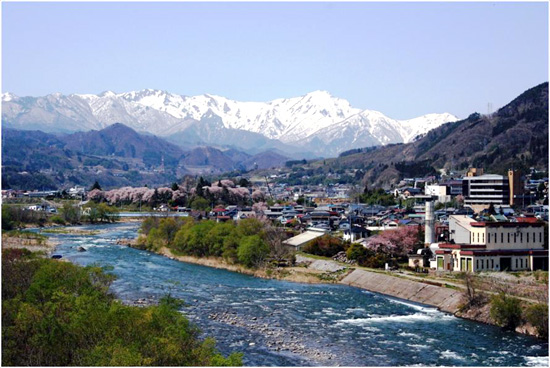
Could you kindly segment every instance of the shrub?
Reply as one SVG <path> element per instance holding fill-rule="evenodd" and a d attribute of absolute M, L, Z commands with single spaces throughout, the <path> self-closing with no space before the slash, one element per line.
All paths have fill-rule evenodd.
<path fill-rule="evenodd" d="M 346 253 L 346 257 L 350 260 L 357 260 L 359 264 L 359 260 L 364 260 L 368 256 L 368 252 L 366 248 L 362 245 L 357 243 L 353 243 L 347 250 Z"/>
<path fill-rule="evenodd" d="M 340 239 L 333 237 L 329 235 L 325 235 L 308 242 L 303 248 L 304 252 L 316 255 L 327 257 L 331 257 L 335 255 L 341 251 L 346 251 L 348 245 Z"/>
<path fill-rule="evenodd" d="M 360 263 L 358 263 L 362 266 L 372 268 L 385 268 L 385 264 L 390 262 L 390 258 L 386 255 L 382 253 L 378 253 L 373 255 L 366 258 L 364 262 Z"/>
<path fill-rule="evenodd" d="M 64 219 L 60 216 L 56 215 L 50 218 L 50 221 L 56 224 L 63 225 L 67 224 L 66 223 Z"/>
<path fill-rule="evenodd" d="M 548 308 L 548 304 L 538 303 L 540 304 L 535 304 L 528 307 L 525 312 L 525 319 L 535 327 L 537 331 L 538 337 L 548 338 L 548 315 L 549 313 Z"/>
<path fill-rule="evenodd" d="M 238 261 L 248 267 L 257 267 L 261 265 L 269 253 L 269 246 L 257 235 L 252 235 L 243 238 L 237 250 Z"/>
<path fill-rule="evenodd" d="M 491 299 L 490 316 L 494 319 L 497 324 L 506 329 L 514 330 L 520 323 L 522 314 L 521 301 L 516 298 L 508 296 L 503 293 L 493 296 Z"/>
<path fill-rule="evenodd" d="M 548 271 L 536 270 L 533 274 L 534 278 L 538 281 L 544 284 L 548 284 Z"/>
<path fill-rule="evenodd" d="M 77 206 L 74 206 L 69 203 L 64 203 L 63 208 L 62 206 L 61 213 L 62 215 L 64 220 L 69 223 L 74 224 L 78 223 L 80 220 L 81 214 L 80 216 L 80 211 Z"/>
<path fill-rule="evenodd" d="M 200 331 L 190 323 L 177 309 L 182 305 L 172 298 L 163 298 L 158 306 L 140 307 L 125 306 L 107 292 L 112 276 L 104 274 L 99 267 L 79 267 L 66 262 L 59 262 L 49 259 L 38 259 L 18 249 L 2 253 L 2 366 L 117 366 L 140 365 L 165 366 L 200 366 L 241 365 L 241 354 L 232 354 L 226 358 L 216 351 L 214 339 L 199 339 Z"/>
<path fill-rule="evenodd" d="M 157 217 L 148 217 L 143 220 L 143 221 L 139 230 L 140 234 L 148 235 L 149 231 L 154 228 L 158 227 L 160 219 Z"/>

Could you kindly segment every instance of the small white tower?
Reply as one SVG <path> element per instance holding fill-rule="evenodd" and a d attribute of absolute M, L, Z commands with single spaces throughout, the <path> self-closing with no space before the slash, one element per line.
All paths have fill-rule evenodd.
<path fill-rule="evenodd" d="M 425 244 L 428 246 L 433 243 L 434 243 L 435 239 L 435 229 L 434 208 L 434 204 L 431 199 L 426 201 L 425 216 Z"/>

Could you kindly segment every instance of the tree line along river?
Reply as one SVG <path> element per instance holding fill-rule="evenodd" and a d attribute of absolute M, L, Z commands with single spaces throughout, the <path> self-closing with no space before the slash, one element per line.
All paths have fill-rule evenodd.
<path fill-rule="evenodd" d="M 144 303 L 153 302 L 168 293 L 185 301 L 186 305 L 182 310 L 205 334 L 216 338 L 218 349 L 225 354 L 235 351 L 244 352 L 244 365 L 255 366 L 410 366 L 414 365 L 453 366 L 548 366 L 548 344 L 535 338 L 503 331 L 499 328 L 460 319 L 432 308 L 405 302 L 344 285 L 304 284 L 262 279 L 218 269 L 184 263 L 151 253 L 115 244 L 117 238 L 136 238 L 139 222 L 108 225 L 82 226 L 82 230 L 100 230 L 92 235 L 64 234 L 48 234 L 51 239 L 59 243 L 56 252 L 75 264 L 83 265 L 98 264 L 117 276 L 110 289 L 117 297 L 127 303 Z M 78 252 L 81 245 L 88 251 Z"/>

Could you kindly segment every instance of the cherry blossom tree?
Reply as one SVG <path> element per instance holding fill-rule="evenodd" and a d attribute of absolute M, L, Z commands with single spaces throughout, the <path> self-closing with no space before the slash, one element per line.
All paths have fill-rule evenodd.
<path fill-rule="evenodd" d="M 393 256 L 404 256 L 412 252 L 419 241 L 419 232 L 423 229 L 419 226 L 404 226 L 396 229 L 384 231 L 378 235 L 373 236 L 368 239 L 366 246 L 366 248 L 374 251 L 387 254 Z"/>

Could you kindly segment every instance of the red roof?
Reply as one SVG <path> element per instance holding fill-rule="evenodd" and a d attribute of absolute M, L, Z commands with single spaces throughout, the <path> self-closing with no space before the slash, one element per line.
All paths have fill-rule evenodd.
<path fill-rule="evenodd" d="M 534 222 L 530 220 L 529 221 L 507 222 L 474 222 L 470 223 L 471 226 L 476 227 L 528 227 L 534 225 L 539 226 L 543 226 L 543 222 L 535 221 Z"/>
<path fill-rule="evenodd" d="M 211 211 L 216 212 L 224 212 L 227 210 L 224 208 L 215 208 Z"/>
<path fill-rule="evenodd" d="M 450 249 L 462 249 L 481 248 L 486 248 L 486 245 L 481 245 L 461 244 L 455 244 L 445 243 L 439 245 L 439 248 Z"/>
<path fill-rule="evenodd" d="M 516 221 L 519 223 L 537 223 L 540 221 L 535 217 L 516 217 Z"/>
<path fill-rule="evenodd" d="M 461 255 L 467 255 L 486 256 L 509 255 L 548 255 L 548 250 L 531 250 L 527 249 L 525 250 L 515 249 L 513 250 L 498 250 L 476 251 L 461 251 Z"/>

